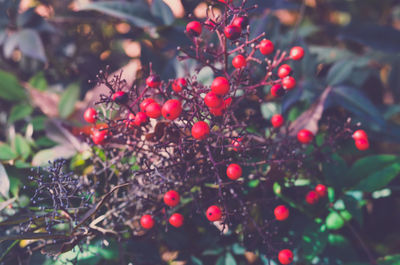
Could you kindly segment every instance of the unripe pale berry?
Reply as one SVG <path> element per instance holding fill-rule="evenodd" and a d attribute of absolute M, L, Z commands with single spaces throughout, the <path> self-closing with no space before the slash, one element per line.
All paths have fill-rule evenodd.
<path fill-rule="evenodd" d="M 160 117 L 161 115 L 161 106 L 156 102 L 152 102 L 146 106 L 145 113 L 148 117 L 156 119 Z"/>
<path fill-rule="evenodd" d="M 274 209 L 274 213 L 276 220 L 281 221 L 286 220 L 289 216 L 289 209 L 284 205 L 279 205 Z"/>
<path fill-rule="evenodd" d="M 187 81 L 183 78 L 179 78 L 175 80 L 174 80 L 172 84 L 172 90 L 176 92 L 181 92 L 182 90 L 183 89 L 187 87 Z"/>
<path fill-rule="evenodd" d="M 95 123 L 97 120 L 97 111 L 93 108 L 88 108 L 84 113 L 84 115 L 83 115 L 86 122 L 91 123 Z"/>
<path fill-rule="evenodd" d="M 216 94 L 219 95 L 224 95 L 228 93 L 230 88 L 230 85 L 228 80 L 224 77 L 216 77 L 213 81 L 211 85 L 211 91 Z"/>
<path fill-rule="evenodd" d="M 174 190 L 170 190 L 164 194 L 164 203 L 169 206 L 172 207 L 173 207 L 179 204 L 180 200 L 180 196 L 178 192 Z"/>
<path fill-rule="evenodd" d="M 284 249 L 279 252 L 278 257 L 279 262 L 284 265 L 287 265 L 293 262 L 293 252 L 290 250 L 288 249 Z"/>
<path fill-rule="evenodd" d="M 221 97 L 218 95 L 212 92 L 208 92 L 210 93 L 207 93 L 204 99 L 205 104 L 210 108 L 218 108 L 222 106 L 223 105 L 223 101 Z"/>
<path fill-rule="evenodd" d="M 273 97 L 280 97 L 284 95 L 285 94 L 285 90 L 283 88 L 281 84 L 276 84 L 272 86 L 270 92 Z"/>
<path fill-rule="evenodd" d="M 193 138 L 197 139 L 198 140 L 202 140 L 206 138 L 209 135 L 210 131 L 209 126 L 206 122 L 202 121 L 199 121 L 195 123 L 192 128 L 191 131 Z"/>
<path fill-rule="evenodd" d="M 296 85 L 296 81 L 293 77 L 289 76 L 288 76 L 282 79 L 282 85 L 284 89 L 288 90 L 292 90 Z"/>
<path fill-rule="evenodd" d="M 241 28 L 242 30 L 244 29 L 248 26 L 249 22 L 249 20 L 247 16 L 238 16 L 240 17 L 236 17 L 232 22 L 231 25 L 237 26 Z"/>
<path fill-rule="evenodd" d="M 232 61 L 232 65 L 236 68 L 242 68 L 246 66 L 247 62 L 246 63 L 246 59 L 243 55 L 239 54 L 240 55 L 235 56 Z"/>
<path fill-rule="evenodd" d="M 239 38 L 241 34 L 241 28 L 237 26 L 231 25 L 229 25 L 225 27 L 224 32 L 225 36 L 229 39 L 231 40 L 235 40 Z"/>
<path fill-rule="evenodd" d="M 206 216 L 209 221 L 213 222 L 221 220 L 222 215 L 222 211 L 221 210 L 218 206 L 214 205 L 213 205 L 209 207 L 206 212 Z"/>
<path fill-rule="evenodd" d="M 297 138 L 300 143 L 307 144 L 311 142 L 313 140 L 314 136 L 312 132 L 306 129 L 303 129 L 299 131 L 297 135 Z"/>
<path fill-rule="evenodd" d="M 155 102 L 156 101 L 152 98 L 147 98 L 143 100 L 140 104 L 140 110 L 143 112 L 145 112 L 147 106 L 151 103 Z"/>
<path fill-rule="evenodd" d="M 369 149 L 369 143 L 368 139 L 359 139 L 355 141 L 355 145 L 357 149 L 361 151 L 365 151 L 365 150 Z"/>
<path fill-rule="evenodd" d="M 226 173 L 229 179 L 234 180 L 235 180 L 239 179 L 242 175 L 242 169 L 240 165 L 236 164 L 232 163 L 234 164 L 230 164 L 227 168 Z"/>
<path fill-rule="evenodd" d="M 161 80 L 159 76 L 157 75 L 153 74 L 149 76 L 146 80 L 146 85 L 151 88 L 158 88 L 161 84 Z"/>
<path fill-rule="evenodd" d="M 315 188 L 315 190 L 319 196 L 320 197 L 322 198 L 326 196 L 327 194 L 327 188 L 326 186 L 322 184 L 318 184 Z"/>
<path fill-rule="evenodd" d="M 268 55 L 272 53 L 274 50 L 274 45 L 272 41 L 265 39 L 260 42 L 259 47 L 260 52 L 264 55 Z"/>
<path fill-rule="evenodd" d="M 173 120 L 179 117 L 182 111 L 182 108 L 181 103 L 179 100 L 175 99 L 171 99 L 167 101 L 166 101 L 163 106 L 161 112 L 162 110 L 162 114 L 166 119 Z"/>
<path fill-rule="evenodd" d="M 171 215 L 169 219 L 169 223 L 173 226 L 177 228 L 181 227 L 183 225 L 184 221 L 184 216 L 182 214 L 178 213 L 175 213 Z"/>
<path fill-rule="evenodd" d="M 277 73 L 279 77 L 279 78 L 283 78 L 290 75 L 292 71 L 292 69 L 288 64 L 284 64 L 282 65 L 278 68 L 278 72 Z"/>
<path fill-rule="evenodd" d="M 276 114 L 272 116 L 270 121 L 273 126 L 273 127 L 277 128 L 281 127 L 284 123 L 284 119 L 282 115 L 278 114 Z"/>
<path fill-rule="evenodd" d="M 307 203 L 311 205 L 316 204 L 319 200 L 319 196 L 317 192 L 313 191 L 309 191 L 306 195 L 305 199 Z"/>
<path fill-rule="evenodd" d="M 198 36 L 202 33 L 202 27 L 200 22 L 196 21 L 192 21 L 188 23 L 186 27 L 186 30 L 189 35 L 197 37 Z"/>
<path fill-rule="evenodd" d="M 112 96 L 112 100 L 118 104 L 126 104 L 128 100 L 128 94 L 123 91 L 119 91 L 115 92 Z"/>
<path fill-rule="evenodd" d="M 143 215 L 140 220 L 140 223 L 143 228 L 147 229 L 151 229 L 154 225 L 154 220 L 152 216 L 150 215 Z"/>
<path fill-rule="evenodd" d="M 359 139 L 368 140 L 368 136 L 366 132 L 363 130 L 359 130 L 355 131 L 352 135 L 352 138 L 355 140 L 361 140 Z"/>
<path fill-rule="evenodd" d="M 304 50 L 303 48 L 299 46 L 297 46 L 293 47 L 290 51 L 290 55 L 291 59 L 296 60 L 301 60 L 304 56 Z"/>

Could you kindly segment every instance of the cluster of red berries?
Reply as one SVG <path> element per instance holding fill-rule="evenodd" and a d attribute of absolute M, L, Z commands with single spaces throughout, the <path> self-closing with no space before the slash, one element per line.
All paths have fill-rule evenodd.
<path fill-rule="evenodd" d="M 305 201 L 309 204 L 312 205 L 318 203 L 319 200 L 327 196 L 327 188 L 326 186 L 322 184 L 318 184 L 315 188 L 314 190 L 308 192 L 305 197 Z"/>
<path fill-rule="evenodd" d="M 356 148 L 362 151 L 369 149 L 369 142 L 367 133 L 363 130 L 358 130 L 353 133 L 352 138 L 354 139 Z"/>

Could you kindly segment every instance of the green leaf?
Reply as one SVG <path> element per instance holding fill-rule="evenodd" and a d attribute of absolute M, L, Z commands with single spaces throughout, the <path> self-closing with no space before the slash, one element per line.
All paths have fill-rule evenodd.
<path fill-rule="evenodd" d="M 346 209 L 355 219 L 361 226 L 363 223 L 363 218 L 362 209 L 358 201 L 353 197 L 348 195 L 344 195 L 342 198 L 345 205 Z"/>
<path fill-rule="evenodd" d="M 396 255 L 387 256 L 379 258 L 377 261 L 378 265 L 400 265 L 400 254 L 396 254 Z"/>
<path fill-rule="evenodd" d="M 216 263 L 216 265 L 235 265 L 237 264 L 236 261 L 233 256 L 230 252 L 228 252 L 224 255 L 219 257 Z"/>
<path fill-rule="evenodd" d="M 125 19 L 134 25 L 140 27 L 149 27 L 156 26 L 154 19 L 147 5 L 143 3 L 138 2 L 116 1 L 91 2 L 80 10 L 93 10 L 104 13 L 111 16 L 121 19 Z"/>
<path fill-rule="evenodd" d="M 47 89 L 48 85 L 48 84 L 43 72 L 40 72 L 38 73 L 29 79 L 28 83 L 33 87 L 41 91 L 45 91 Z"/>
<path fill-rule="evenodd" d="M 18 155 L 14 152 L 10 146 L 6 144 L 1 144 L 0 147 L 0 160 L 11 160 L 15 159 Z"/>
<path fill-rule="evenodd" d="M 74 84 L 69 85 L 64 92 L 61 97 L 59 105 L 59 111 L 60 115 L 62 118 L 66 118 L 70 115 L 71 115 L 75 108 L 75 104 L 79 98 L 80 90 L 79 86 L 75 83 L 72 83 Z"/>
<path fill-rule="evenodd" d="M 160 0 L 153 0 L 152 3 L 151 9 L 151 13 L 157 18 L 161 20 L 161 22 L 165 25 L 171 25 L 174 21 L 175 18 L 169 6 L 164 3 L 164 1 Z"/>
<path fill-rule="evenodd" d="M 305 259 L 310 260 L 317 256 L 324 250 L 326 245 L 327 245 L 328 239 L 328 234 L 325 227 L 315 223 L 313 223 L 304 229 L 301 245 L 302 252 Z"/>
<path fill-rule="evenodd" d="M 344 82 L 345 81 L 351 76 L 353 68 L 354 68 L 354 64 L 346 60 L 342 60 L 344 61 L 339 61 L 334 64 L 330 69 L 327 75 L 327 83 L 332 86 L 337 85 Z"/>
<path fill-rule="evenodd" d="M 392 164 L 379 171 L 373 173 L 368 175 L 368 177 L 359 182 L 354 188 L 354 189 L 363 191 L 368 192 L 373 192 L 373 191 L 381 189 L 388 185 L 392 180 L 400 174 L 400 161 L 397 162 Z"/>
<path fill-rule="evenodd" d="M 348 170 L 348 168 L 345 161 L 338 155 L 337 154 L 333 154 L 331 160 L 330 158 L 331 161 L 323 163 L 322 167 L 322 171 L 326 180 L 327 184 L 336 188 L 342 188 L 346 183 L 346 174 Z"/>
<path fill-rule="evenodd" d="M 241 255 L 245 254 L 246 249 L 238 243 L 236 243 L 232 245 L 232 250 L 235 255 Z"/>
<path fill-rule="evenodd" d="M 333 230 L 337 230 L 343 227 L 345 223 L 344 219 L 341 217 L 339 213 L 335 212 L 331 212 L 326 218 L 326 221 L 325 221 L 327 228 Z"/>
<path fill-rule="evenodd" d="M 5 169 L 3 165 L 0 162 L 0 184 L 1 182 L 0 189 L 0 195 L 1 195 L 6 198 L 8 198 L 9 189 L 10 187 L 10 183 L 9 178 Z"/>
<path fill-rule="evenodd" d="M 47 60 L 43 44 L 38 32 L 36 30 L 30 29 L 22 29 L 22 30 L 13 35 L 14 36 L 16 37 L 17 45 L 23 54 L 29 57 L 39 60 L 43 62 L 46 62 Z"/>
<path fill-rule="evenodd" d="M 22 104 L 14 105 L 12 109 L 11 110 L 8 121 L 10 124 L 22 119 L 28 116 L 33 112 L 33 108 L 29 105 L 25 103 Z"/>
<path fill-rule="evenodd" d="M 10 101 L 21 101 L 25 99 L 26 99 L 26 95 L 24 89 L 20 84 L 17 78 L 13 75 L 9 73 L 0 70 L 0 98 Z"/>
<path fill-rule="evenodd" d="M 190 256 L 190 258 L 189 265 L 203 265 L 203 262 L 201 260 L 194 256 Z"/>
<path fill-rule="evenodd" d="M 16 153 L 24 159 L 24 160 L 28 158 L 31 152 L 31 150 L 30 146 L 28 142 L 22 135 L 18 134 L 15 137 L 14 141 L 14 145 Z"/>

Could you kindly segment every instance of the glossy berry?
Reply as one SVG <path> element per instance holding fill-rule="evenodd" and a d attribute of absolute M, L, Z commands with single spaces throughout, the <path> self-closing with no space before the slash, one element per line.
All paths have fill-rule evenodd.
<path fill-rule="evenodd" d="M 232 21 L 231 25 L 237 26 L 241 28 L 242 30 L 246 28 L 248 26 L 249 22 L 249 20 L 247 16 L 239 16 L 241 17 L 237 17 Z"/>
<path fill-rule="evenodd" d="M 88 108 L 84 113 L 83 118 L 84 116 L 85 121 L 89 123 L 95 123 L 97 120 L 97 111 L 93 108 Z"/>
<path fill-rule="evenodd" d="M 228 80 L 224 77 L 216 77 L 213 81 L 211 85 L 211 91 L 216 94 L 219 95 L 224 95 L 228 93 L 230 88 L 230 85 Z"/>
<path fill-rule="evenodd" d="M 154 221 L 153 217 L 150 215 L 143 215 L 140 220 L 140 223 L 143 228 L 148 229 L 154 228 L 153 227 L 155 222 Z"/>
<path fill-rule="evenodd" d="M 232 163 L 234 164 L 230 164 L 227 168 L 226 173 L 229 179 L 234 180 L 235 180 L 239 179 L 242 175 L 242 169 L 240 165 L 236 164 Z"/>
<path fill-rule="evenodd" d="M 194 138 L 198 140 L 202 140 L 206 138 L 209 135 L 210 131 L 209 126 L 206 122 L 202 121 L 197 121 L 193 126 L 191 130 L 191 133 Z"/>
<path fill-rule="evenodd" d="M 161 84 L 161 80 L 159 76 L 153 74 L 149 76 L 146 80 L 146 85 L 151 88 L 158 88 Z"/>
<path fill-rule="evenodd" d="M 182 214 L 176 213 L 175 213 L 171 215 L 169 219 L 169 223 L 173 226 L 177 228 L 181 227 L 182 226 L 184 222 L 184 218 Z"/>
<path fill-rule="evenodd" d="M 232 102 L 232 98 L 230 97 L 226 99 L 225 99 L 223 104 L 225 109 L 229 107 L 230 106 Z"/>
<path fill-rule="evenodd" d="M 313 140 L 314 136 L 312 132 L 306 129 L 303 129 L 299 131 L 297 135 L 297 138 L 300 143 L 307 144 L 311 142 Z"/>
<path fill-rule="evenodd" d="M 285 90 L 283 88 L 281 84 L 276 84 L 272 86 L 270 92 L 273 97 L 280 97 L 284 95 L 285 94 Z"/>
<path fill-rule="evenodd" d="M 145 113 L 148 117 L 156 119 L 160 117 L 161 115 L 161 106 L 156 102 L 152 102 L 146 106 Z"/>
<path fill-rule="evenodd" d="M 284 89 L 288 90 L 292 90 L 296 85 L 296 81 L 293 77 L 289 76 L 288 76 L 282 79 L 282 85 Z"/>
<path fill-rule="evenodd" d="M 288 64 L 284 64 L 282 65 L 278 68 L 278 72 L 277 73 L 279 77 L 279 78 L 283 78 L 290 75 L 292 71 L 292 69 Z"/>
<path fill-rule="evenodd" d="M 235 40 L 239 38 L 241 34 L 241 28 L 237 26 L 231 25 L 229 25 L 224 28 L 224 33 L 226 37 L 230 40 Z"/>
<path fill-rule="evenodd" d="M 147 106 L 151 103 L 155 102 L 156 101 L 152 98 L 147 98 L 143 100 L 140 104 L 140 110 L 143 112 L 145 112 Z"/>
<path fill-rule="evenodd" d="M 173 120 L 179 117 L 182 111 L 182 108 L 181 101 L 180 101 L 176 99 L 171 99 L 167 101 L 166 101 L 163 106 L 161 112 L 162 110 L 162 114 L 166 119 Z"/>
<path fill-rule="evenodd" d="M 289 216 L 289 209 L 287 207 L 283 205 L 279 205 L 274 209 L 274 213 L 276 220 L 281 221 L 282 221 L 286 220 Z"/>
<path fill-rule="evenodd" d="M 209 108 L 210 113 L 215 116 L 222 116 L 224 112 L 225 109 L 222 105 L 221 107 L 213 108 Z"/>
<path fill-rule="evenodd" d="M 281 264 L 286 265 L 287 265 L 293 262 L 293 252 L 291 250 L 287 249 L 282 249 L 278 254 L 278 259 Z"/>
<path fill-rule="evenodd" d="M 236 68 L 242 68 L 246 66 L 247 62 L 246 63 L 246 59 L 243 55 L 239 54 L 240 55 L 235 56 L 232 61 L 232 65 Z"/>
<path fill-rule="evenodd" d="M 222 3 L 227 4 L 232 2 L 232 0 L 217 0 Z"/>
<path fill-rule="evenodd" d="M 243 139 L 242 138 L 239 138 L 235 139 L 231 141 L 231 145 L 233 146 L 233 150 L 237 152 L 242 146 L 241 147 L 241 143 Z"/>
<path fill-rule="evenodd" d="M 148 122 L 148 118 L 146 114 L 143 112 L 138 112 L 135 117 L 134 122 L 136 126 L 140 126 L 146 124 Z"/>
<path fill-rule="evenodd" d="M 119 91 L 115 92 L 112 96 L 112 100 L 116 102 L 118 104 L 126 104 L 128 100 L 128 94 L 123 91 Z"/>
<path fill-rule="evenodd" d="M 290 51 L 290 55 L 291 59 L 296 60 L 301 60 L 304 56 L 304 50 L 302 47 L 298 46 L 295 46 L 297 47 L 293 47 Z"/>
<path fill-rule="evenodd" d="M 361 140 L 359 139 L 368 140 L 368 136 L 366 132 L 363 130 L 359 130 L 355 131 L 352 135 L 352 138 L 355 140 Z"/>
<path fill-rule="evenodd" d="M 315 190 L 319 196 L 320 197 L 322 198 L 326 196 L 327 194 L 327 188 L 326 186 L 322 184 L 318 184 L 315 188 Z"/>
<path fill-rule="evenodd" d="M 355 141 L 355 145 L 357 149 L 361 151 L 365 151 L 365 150 L 369 149 L 369 143 L 368 139 L 359 139 Z"/>
<path fill-rule="evenodd" d="M 270 122 L 271 120 L 271 123 L 273 127 L 277 128 L 281 127 L 284 123 L 284 119 L 282 115 L 278 114 L 276 114 L 272 116 Z"/>
<path fill-rule="evenodd" d="M 200 22 L 196 21 L 192 21 L 188 23 L 186 27 L 186 30 L 189 35 L 197 37 L 198 36 L 202 33 L 202 27 Z"/>
<path fill-rule="evenodd" d="M 319 200 L 319 196 L 317 192 L 315 191 L 309 191 L 306 195 L 305 199 L 307 203 L 312 205 L 317 203 Z"/>
<path fill-rule="evenodd" d="M 169 206 L 172 207 L 173 207 L 179 204 L 180 200 L 180 196 L 179 193 L 174 190 L 170 190 L 164 194 L 164 203 Z"/>
<path fill-rule="evenodd" d="M 175 80 L 174 80 L 172 84 L 172 90 L 176 92 L 181 92 L 182 90 L 183 89 L 187 87 L 187 81 L 183 78 L 179 78 Z"/>
<path fill-rule="evenodd" d="M 214 205 L 213 205 L 209 207 L 206 212 L 206 216 L 209 221 L 213 222 L 221 220 L 222 215 L 222 211 L 221 210 L 218 206 Z"/>
<path fill-rule="evenodd" d="M 94 144 L 99 145 L 103 144 L 107 137 L 107 130 L 104 130 L 96 129 L 92 131 L 91 136 L 92 140 Z"/>
<path fill-rule="evenodd" d="M 272 53 L 274 50 L 274 45 L 272 41 L 265 39 L 260 42 L 259 47 L 260 52 L 264 55 L 268 55 Z"/>
<path fill-rule="evenodd" d="M 223 101 L 221 97 L 212 92 L 208 92 L 210 93 L 207 93 L 204 99 L 205 104 L 210 108 L 218 108 L 222 106 L 223 105 Z"/>

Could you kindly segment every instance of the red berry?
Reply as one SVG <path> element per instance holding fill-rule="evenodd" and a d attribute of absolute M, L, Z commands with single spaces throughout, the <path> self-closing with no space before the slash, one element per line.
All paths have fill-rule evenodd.
<path fill-rule="evenodd" d="M 365 151 L 365 150 L 369 149 L 369 143 L 368 139 L 359 139 L 355 141 L 355 145 L 357 149 L 361 151 Z"/>
<path fill-rule="evenodd" d="M 166 101 L 163 106 L 162 109 L 162 114 L 166 119 L 173 120 L 177 118 L 178 118 L 182 111 L 182 108 L 181 103 L 179 100 L 175 99 L 171 99 L 167 101 Z"/>
<path fill-rule="evenodd" d="M 319 200 L 319 196 L 317 192 L 313 191 L 309 191 L 306 195 L 305 199 L 307 203 L 313 205 L 311 204 L 316 204 Z"/>
<path fill-rule="evenodd" d="M 156 119 L 160 117 L 161 115 L 161 106 L 156 102 L 152 102 L 146 106 L 145 113 L 148 117 Z"/>
<path fill-rule="evenodd" d="M 126 125 L 126 127 L 131 128 L 135 125 L 136 125 L 134 121 L 135 119 L 135 115 L 133 113 L 129 113 L 128 116 L 124 122 Z"/>
<path fill-rule="evenodd" d="M 175 213 L 171 215 L 169 219 L 169 223 L 173 226 L 177 228 L 181 227 L 182 226 L 184 222 L 184 218 L 182 214 L 176 213 Z"/>
<path fill-rule="evenodd" d="M 91 135 L 92 141 L 95 143 L 93 144 L 99 145 L 103 144 L 107 136 L 107 130 L 102 130 L 96 129 L 92 131 Z"/>
<path fill-rule="evenodd" d="M 147 123 L 148 119 L 147 115 L 143 112 L 138 112 L 135 117 L 134 122 L 136 126 L 140 126 L 146 123 Z"/>
<path fill-rule="evenodd" d="M 282 79 L 282 85 L 284 89 L 289 90 L 293 89 L 296 85 L 296 81 L 293 77 L 289 76 L 288 76 Z"/>
<path fill-rule="evenodd" d="M 140 104 L 140 109 L 143 113 L 144 112 L 147 106 L 151 103 L 152 103 L 156 101 L 152 98 L 147 98 L 143 100 Z"/>
<path fill-rule="evenodd" d="M 172 90 L 176 92 L 181 92 L 182 90 L 183 89 L 187 87 L 187 81 L 183 78 L 179 78 L 175 80 L 174 80 L 172 84 Z"/>
<path fill-rule="evenodd" d="M 314 136 L 312 132 L 306 129 L 303 129 L 299 131 L 297 135 L 297 138 L 300 143 L 307 144 L 311 142 L 313 140 Z"/>
<path fill-rule="evenodd" d="M 230 85 L 228 80 L 224 77 L 216 77 L 213 81 L 211 85 L 211 91 L 218 95 L 224 95 L 228 93 L 230 88 Z"/>
<path fill-rule="evenodd" d="M 280 97 L 284 95 L 285 94 L 285 90 L 283 88 L 281 84 L 276 84 L 272 86 L 270 91 L 272 96 L 275 97 Z"/>
<path fill-rule="evenodd" d="M 237 151 L 241 148 L 241 144 L 242 138 L 239 138 L 232 140 L 231 143 L 233 147 L 234 152 L 235 151 Z"/>
<path fill-rule="evenodd" d="M 224 107 L 225 109 L 229 107 L 230 106 L 232 102 L 232 98 L 230 97 L 224 100 Z"/>
<path fill-rule="evenodd" d="M 214 115 L 215 116 L 222 116 L 224 112 L 224 110 L 225 110 L 223 106 L 215 108 L 209 108 L 210 113 Z"/>
<path fill-rule="evenodd" d="M 146 85 L 151 88 L 158 88 L 161 84 L 161 80 L 159 76 L 153 74 L 149 76 L 146 80 Z"/>
<path fill-rule="evenodd" d="M 301 60 L 304 56 L 304 49 L 302 47 L 298 46 L 294 47 L 290 50 L 290 57 L 294 60 Z"/>
<path fill-rule="evenodd" d="M 283 78 L 291 74 L 292 70 L 292 69 L 288 64 L 284 64 L 282 65 L 278 68 L 278 72 L 277 73 L 280 78 Z"/>
<path fill-rule="evenodd" d="M 265 39 L 261 41 L 259 47 L 260 52 L 264 55 L 268 55 L 272 53 L 274 50 L 274 45 L 272 41 Z"/>
<path fill-rule="evenodd" d="M 245 29 L 249 23 L 249 20 L 247 16 L 239 16 L 241 17 L 237 17 L 232 21 L 231 25 L 237 26 L 241 28 L 241 29 Z"/>
<path fill-rule="evenodd" d="M 223 101 L 221 97 L 212 92 L 208 92 L 210 93 L 207 93 L 204 99 L 205 104 L 210 108 L 218 108 L 223 105 Z"/>
<path fill-rule="evenodd" d="M 118 104 L 123 104 L 127 103 L 128 99 L 128 94 L 123 91 L 119 91 L 115 92 L 112 96 L 113 101 L 114 101 Z"/>
<path fill-rule="evenodd" d="M 88 108 L 84 113 L 84 115 L 83 115 L 86 122 L 91 123 L 95 123 L 97 119 L 97 111 L 93 108 Z"/>
<path fill-rule="evenodd" d="M 227 168 L 226 173 L 229 179 L 234 180 L 235 180 L 239 179 L 242 175 L 242 169 L 240 165 L 236 164 L 232 163 L 234 164 L 230 164 Z"/>
<path fill-rule="evenodd" d="M 243 55 L 239 54 L 240 55 L 235 56 L 232 61 L 232 65 L 236 68 L 242 68 L 246 66 L 247 62 L 246 63 L 246 59 Z"/>
<path fill-rule="evenodd" d="M 366 132 L 363 130 L 359 130 L 355 131 L 352 135 L 352 138 L 355 140 L 361 140 L 359 139 L 368 140 L 368 136 Z"/>
<path fill-rule="evenodd" d="M 292 263 L 293 259 L 293 252 L 291 250 L 287 249 L 284 249 L 279 252 L 278 257 L 279 262 L 284 265 L 288 265 L 288 264 Z"/>
<path fill-rule="evenodd" d="M 284 122 L 284 120 L 283 116 L 279 114 L 276 114 L 271 117 L 271 123 L 273 126 L 273 127 L 277 128 L 282 126 Z"/>
<path fill-rule="evenodd" d="M 213 205 L 209 207 L 206 212 L 207 219 L 212 222 L 213 222 L 221 220 L 222 215 L 222 211 L 221 210 L 218 206 L 214 205 Z"/>
<path fill-rule="evenodd" d="M 199 140 L 203 140 L 204 139 L 208 136 L 210 131 L 209 126 L 206 122 L 202 121 L 197 121 L 193 126 L 191 130 L 192 135 L 195 139 Z"/>
<path fill-rule="evenodd" d="M 325 197 L 327 194 L 327 188 L 326 186 L 322 184 L 318 184 L 315 188 L 315 190 L 320 197 Z"/>
<path fill-rule="evenodd" d="M 204 24 L 209 30 L 213 30 L 216 26 L 216 25 L 211 19 L 207 19 L 204 23 Z"/>
<path fill-rule="evenodd" d="M 179 204 L 180 200 L 180 196 L 179 193 L 174 190 L 170 190 L 164 194 L 164 203 L 169 206 L 172 207 L 173 207 Z"/>
<path fill-rule="evenodd" d="M 232 0 L 218 0 L 219 2 L 227 4 L 232 2 Z"/>
<path fill-rule="evenodd" d="M 200 35 L 202 31 L 202 27 L 200 22 L 196 21 L 192 21 L 188 23 L 186 27 L 186 30 L 189 35 L 194 36 L 196 37 Z"/>
<path fill-rule="evenodd" d="M 231 25 L 229 25 L 225 27 L 224 32 L 225 36 L 229 39 L 231 40 L 235 40 L 239 38 L 241 34 L 241 28 L 237 26 Z"/>
<path fill-rule="evenodd" d="M 289 210 L 286 206 L 282 205 L 278 205 L 274 210 L 274 213 L 275 217 L 278 221 L 282 221 L 286 220 L 289 216 Z"/>
<path fill-rule="evenodd" d="M 140 223 L 143 228 L 147 229 L 151 229 L 154 225 L 154 220 L 152 216 L 150 215 L 143 215 L 140 220 Z"/>

